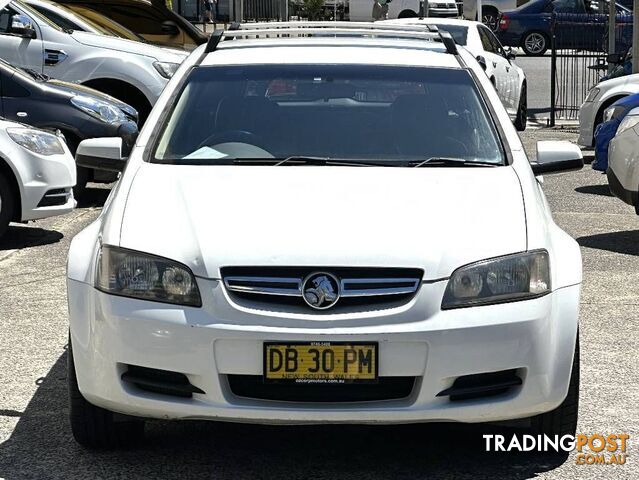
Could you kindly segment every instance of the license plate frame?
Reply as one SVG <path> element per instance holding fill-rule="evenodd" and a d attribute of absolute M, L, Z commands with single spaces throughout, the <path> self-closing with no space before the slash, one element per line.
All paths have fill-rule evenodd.
<path fill-rule="evenodd" d="M 326 385 L 365 384 L 378 383 L 379 375 L 379 343 L 363 341 L 343 341 L 291 342 L 269 341 L 263 343 L 263 373 L 262 377 L 264 383 L 276 383 L 310 385 L 320 384 Z M 300 349 L 309 351 L 314 347 L 322 352 L 331 349 L 335 357 L 335 350 L 341 352 L 341 357 L 336 359 L 332 371 L 328 372 L 321 371 L 325 365 L 318 365 L 320 372 L 300 372 L 300 367 L 295 371 L 284 372 L 284 376 L 268 375 L 274 371 L 270 369 L 269 352 L 274 348 L 295 348 L 299 357 Z M 362 375 L 350 373 L 350 366 L 348 374 L 343 373 L 346 349 L 357 351 L 356 367 L 365 366 L 359 354 L 363 347 L 369 347 L 372 351 L 371 359 L 373 364 L 370 373 L 366 372 Z M 342 372 L 334 372 L 336 366 L 342 367 Z M 302 357 L 301 362 L 306 359 Z"/>

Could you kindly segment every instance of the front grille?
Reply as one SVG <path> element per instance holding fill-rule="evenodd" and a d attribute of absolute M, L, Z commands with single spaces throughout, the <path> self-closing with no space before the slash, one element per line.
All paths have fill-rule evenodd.
<path fill-rule="evenodd" d="M 71 188 L 61 188 L 59 189 L 52 189 L 46 192 L 42 199 L 39 201 L 38 207 L 61 206 L 66 204 L 70 196 L 71 192 Z"/>
<path fill-rule="evenodd" d="M 326 273 L 336 280 L 339 299 L 336 303 L 340 305 L 360 306 L 364 304 L 370 304 L 379 307 L 386 303 L 396 305 L 398 301 L 407 301 L 418 291 L 423 275 L 423 269 L 389 268 L 319 267 L 225 267 L 221 269 L 223 282 L 228 291 L 243 298 L 292 306 L 307 306 L 303 298 L 305 281 L 310 276 L 316 273 Z"/>
<path fill-rule="evenodd" d="M 205 392 L 190 383 L 186 375 L 181 373 L 139 366 L 129 365 L 127 369 L 121 376 L 122 381 L 126 382 L 133 385 L 139 389 L 149 392 L 185 398 L 191 398 L 193 393 L 198 393 L 203 394 Z"/>
<path fill-rule="evenodd" d="M 380 377 L 377 383 L 326 384 L 264 383 L 262 376 L 244 375 L 227 375 L 228 384 L 233 395 L 251 399 L 276 401 L 324 403 L 361 402 L 405 399 L 410 396 L 413 390 L 416 377 Z"/>

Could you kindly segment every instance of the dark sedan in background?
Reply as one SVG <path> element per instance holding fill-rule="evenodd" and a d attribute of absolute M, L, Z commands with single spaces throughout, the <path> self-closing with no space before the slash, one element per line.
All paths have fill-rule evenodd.
<path fill-rule="evenodd" d="M 34 71 L 16 68 L 0 59 L 0 115 L 7 119 L 40 128 L 54 131 L 59 130 L 64 136 L 73 155 L 80 140 L 88 138 L 121 136 L 127 144 L 131 144 L 137 135 L 138 112 L 130 106 L 112 97 L 87 87 L 76 84 L 55 80 Z M 112 173 L 85 169 L 78 166 L 78 177 L 74 193 L 77 199 L 81 196 L 88 181 L 96 181 L 109 182 L 115 179 Z"/>
<path fill-rule="evenodd" d="M 554 12 L 558 21 L 562 22 L 562 28 L 558 29 L 555 40 L 559 49 L 565 48 L 602 51 L 607 48 L 607 34 L 608 2 L 604 2 L 604 12 L 599 12 L 599 1 L 569 0 L 534 0 L 514 10 L 506 11 L 501 14 L 496 34 L 503 45 L 522 48 L 527 55 L 543 55 L 550 47 L 552 15 Z M 632 25 L 632 11 L 617 3 L 616 12 L 616 22 L 619 27 Z M 631 29 L 626 27 L 617 39 L 617 51 L 625 50 L 631 40 Z"/>

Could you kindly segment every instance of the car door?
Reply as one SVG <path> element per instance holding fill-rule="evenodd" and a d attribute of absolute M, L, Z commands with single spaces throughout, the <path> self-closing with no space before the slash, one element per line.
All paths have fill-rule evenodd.
<path fill-rule="evenodd" d="M 9 63 L 15 66 L 31 68 L 42 73 L 43 63 L 43 47 L 41 34 L 39 26 L 30 16 L 26 15 L 25 16 L 30 22 L 36 33 L 36 38 L 31 38 L 16 32 L 13 27 L 13 23 L 17 15 L 24 15 L 24 13 L 14 8 L 9 4 L 0 11 L 0 57 Z"/>
<path fill-rule="evenodd" d="M 506 106 L 506 96 L 507 92 L 506 77 L 506 71 L 503 62 L 504 58 L 499 55 L 498 50 L 491 38 L 491 33 L 489 29 L 482 25 L 478 25 L 478 31 L 484 52 L 483 55 L 486 62 L 486 72 L 489 78 L 492 80 L 496 90 L 504 106 Z"/>
<path fill-rule="evenodd" d="M 503 47 L 492 31 L 488 31 L 492 47 L 497 53 L 499 65 L 498 70 L 503 76 L 503 97 L 502 101 L 508 112 L 512 114 L 516 112 L 518 108 L 519 94 L 519 75 L 517 69 L 509 59 Z"/>

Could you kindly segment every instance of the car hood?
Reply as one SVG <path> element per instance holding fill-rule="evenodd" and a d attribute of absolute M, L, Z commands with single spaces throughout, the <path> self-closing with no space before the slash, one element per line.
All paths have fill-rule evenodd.
<path fill-rule="evenodd" d="M 639 74 L 631 74 L 603 81 L 594 86 L 598 88 L 602 91 L 601 97 L 609 90 L 614 88 L 619 89 L 624 92 L 629 92 L 634 93 L 639 91 Z M 595 99 L 598 100 L 599 98 Z"/>
<path fill-rule="evenodd" d="M 180 63 L 188 56 L 188 52 L 181 50 L 157 46 L 152 44 L 92 33 L 79 31 L 73 31 L 71 34 L 75 40 L 84 45 L 99 48 L 106 48 L 120 52 L 150 57 L 163 62 Z"/>
<path fill-rule="evenodd" d="M 129 190 L 120 230 L 120 246 L 173 259 L 187 265 L 198 277 L 219 278 L 222 266 L 366 266 L 424 268 L 426 279 L 441 279 L 449 276 L 456 267 L 478 260 L 526 250 L 527 243 L 525 218 L 521 187 L 512 167 L 424 168 L 300 166 L 184 166 L 144 163 L 138 170 Z"/>

